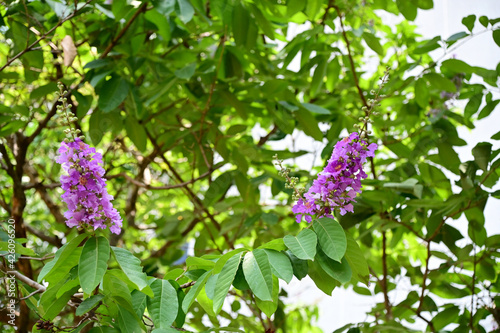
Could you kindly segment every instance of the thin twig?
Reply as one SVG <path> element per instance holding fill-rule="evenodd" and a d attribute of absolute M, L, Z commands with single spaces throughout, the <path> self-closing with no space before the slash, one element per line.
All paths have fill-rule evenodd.
<path fill-rule="evenodd" d="M 146 10 L 148 3 L 146 0 L 138 9 L 127 23 L 118 34 L 107 47 L 103 53 L 101 54 L 100 59 L 102 59 L 106 57 L 116 45 L 130 27 L 131 25 L 139 15 L 141 13 Z"/>
<path fill-rule="evenodd" d="M 422 287 L 421 294 L 419 300 L 419 304 L 417 309 L 416 312 L 417 316 L 421 312 L 425 295 L 425 291 L 427 286 L 426 283 L 429 272 L 429 263 L 431 255 L 430 245 L 430 241 L 428 242 L 427 243 L 427 256 L 425 266 L 426 264 L 425 269 L 423 277 Z"/>
<path fill-rule="evenodd" d="M 42 293 L 46 290 L 43 289 L 38 289 L 34 291 L 26 296 L 23 297 L 18 300 L 24 300 L 29 298 L 35 295 L 35 294 Z"/>
<path fill-rule="evenodd" d="M 351 50 L 350 45 L 350 43 L 346 33 L 342 18 L 342 14 L 338 6 L 332 3 L 332 7 L 336 10 L 339 17 L 340 25 L 343 38 L 346 44 L 350 66 L 353 76 L 356 88 L 364 106 L 366 106 L 366 108 L 369 108 L 369 106 L 361 88 L 359 84 L 359 80 L 355 69 L 354 61 Z"/>
<path fill-rule="evenodd" d="M 382 285 L 382 289 L 384 296 L 384 303 L 386 311 L 386 316 L 388 319 L 392 318 L 392 313 L 388 295 L 388 285 L 387 280 L 388 272 L 387 267 L 386 238 L 386 231 L 382 231 L 382 258 L 383 272 Z"/>
<path fill-rule="evenodd" d="M 20 57 L 24 54 L 28 52 L 34 47 L 41 41 L 43 40 L 60 26 L 67 21 L 73 18 L 80 11 L 93 0 L 89 0 L 84 3 L 84 4 L 80 9 L 76 10 L 71 14 L 66 17 L 60 21 L 52 28 L 44 34 L 38 39 L 36 41 L 29 45 L 23 50 L 7 61 L 5 65 L 0 68 L 0 72 L 4 70 L 7 67 L 14 61 Z"/>

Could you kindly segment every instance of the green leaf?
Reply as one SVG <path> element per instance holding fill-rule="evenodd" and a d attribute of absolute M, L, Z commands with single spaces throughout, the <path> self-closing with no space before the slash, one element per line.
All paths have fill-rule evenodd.
<path fill-rule="evenodd" d="M 309 275 L 310 277 L 318 288 L 331 297 L 332 292 L 335 287 L 340 285 L 339 283 L 323 270 L 318 262 L 314 261 L 308 261 L 309 271 Z"/>
<path fill-rule="evenodd" d="M 146 150 L 147 144 L 147 135 L 143 125 L 139 124 L 135 119 L 131 117 L 127 117 L 125 120 L 125 128 L 129 137 L 137 148 L 138 149 L 143 152 Z"/>
<path fill-rule="evenodd" d="M 166 16 L 159 13 L 156 9 L 151 9 L 153 10 L 149 10 L 144 14 L 147 20 L 155 24 L 158 29 L 160 36 L 162 36 L 165 42 L 169 42 L 171 38 L 171 30 L 169 22 Z"/>
<path fill-rule="evenodd" d="M 270 264 L 266 252 L 262 249 L 255 249 L 254 251 L 246 253 L 243 262 L 243 270 L 245 278 L 255 296 L 264 301 L 272 301 L 272 291 L 273 287 L 272 280 L 272 273 Z"/>
<path fill-rule="evenodd" d="M 175 5 L 175 10 L 177 15 L 183 23 L 187 23 L 192 20 L 192 19 L 194 15 L 194 9 L 189 0 L 177 0 L 176 7 Z"/>
<path fill-rule="evenodd" d="M 433 0 L 416 0 L 416 4 L 415 1 L 412 1 L 417 7 L 425 10 L 431 9 L 434 7 Z"/>
<path fill-rule="evenodd" d="M 474 159 L 477 164 L 482 170 L 486 172 L 488 170 L 488 166 L 492 150 L 492 144 L 488 142 L 480 142 L 472 149 L 472 153 L 474 157 Z"/>
<path fill-rule="evenodd" d="M 271 269 L 274 275 L 288 283 L 292 280 L 293 276 L 293 270 L 292 265 L 288 256 L 281 252 L 276 251 L 268 249 L 265 249 L 265 251 L 268 256 L 270 265 L 271 265 Z"/>
<path fill-rule="evenodd" d="M 108 262 L 110 255 L 110 246 L 108 240 L 104 237 L 101 236 L 97 237 L 93 237 L 89 238 L 83 247 L 79 262 L 79 276 L 82 289 L 87 294 L 91 294 L 98 285 L 106 272 Z"/>
<path fill-rule="evenodd" d="M 186 295 L 180 286 L 176 281 L 170 281 L 176 290 L 177 294 L 178 302 L 178 312 L 176 317 L 174 321 L 174 326 L 177 327 L 181 327 L 184 325 L 186 317 L 186 313 L 182 311 L 182 304 L 184 299 Z"/>
<path fill-rule="evenodd" d="M 65 280 L 62 280 L 57 284 L 48 288 L 42 295 L 39 302 L 40 305 L 39 308 L 40 315 L 46 320 L 50 320 L 51 321 L 64 309 L 68 302 L 74 294 L 78 290 L 78 286 L 74 287 L 59 297 L 56 297 L 56 295 L 59 290 L 66 282 Z"/>
<path fill-rule="evenodd" d="M 235 42 L 237 46 L 244 47 L 249 50 L 253 49 L 256 43 L 257 38 L 258 34 L 258 28 L 254 20 L 246 9 L 240 1 L 234 7 L 233 14 L 233 18 L 232 25 L 233 35 Z"/>
<path fill-rule="evenodd" d="M 16 132 L 22 128 L 26 126 L 26 122 L 21 120 L 12 120 L 5 124 L 5 126 L 1 127 L 0 132 L 0 137 L 6 137 Z"/>
<path fill-rule="evenodd" d="M 101 85 L 97 90 L 99 95 L 98 106 L 103 112 L 108 112 L 112 111 L 118 107 L 126 98 L 129 92 L 129 86 L 127 82 L 122 78 L 114 76 L 112 78 Z"/>
<path fill-rule="evenodd" d="M 201 275 L 193 286 L 186 295 L 182 303 L 182 308 L 183 312 L 187 313 L 190 307 L 202 289 L 205 285 L 208 279 L 211 275 L 211 271 L 208 271 Z"/>
<path fill-rule="evenodd" d="M 487 16 L 482 16 L 479 18 L 479 22 L 486 28 L 487 28 L 489 24 L 489 20 Z"/>
<path fill-rule="evenodd" d="M 96 3 L 95 6 L 98 10 L 106 16 L 111 19 L 115 19 L 115 17 L 112 11 L 109 10 Z"/>
<path fill-rule="evenodd" d="M 350 234 L 346 232 L 347 247 L 345 255 L 345 258 L 353 272 L 354 277 L 360 281 L 368 285 L 370 272 L 369 271 L 368 265 L 362 252 L 357 243 L 354 239 Z"/>
<path fill-rule="evenodd" d="M 444 204 L 446 203 L 441 200 L 429 199 L 415 199 L 406 201 L 407 206 L 426 208 L 441 208 L 446 205 Z"/>
<path fill-rule="evenodd" d="M 307 0 L 307 5 L 305 9 L 305 12 L 307 15 L 311 20 L 311 22 L 314 22 L 320 11 L 323 4 L 323 0 Z"/>
<path fill-rule="evenodd" d="M 219 313 L 221 309 L 230 287 L 233 282 L 241 260 L 242 253 L 238 253 L 231 257 L 224 265 L 217 279 L 213 301 L 213 308 L 215 314 Z"/>
<path fill-rule="evenodd" d="M 118 329 L 107 326 L 95 326 L 97 327 L 93 327 L 88 333 L 120 333 L 120 331 Z"/>
<path fill-rule="evenodd" d="M 69 242 L 63 245 L 56 253 L 53 260 L 48 263 L 43 267 L 38 276 L 37 280 L 40 284 L 44 279 L 48 282 L 57 282 L 61 279 L 65 277 L 74 266 L 76 266 L 76 262 L 79 260 L 81 253 L 81 248 L 76 249 L 80 244 L 88 235 L 82 234 L 76 237 Z"/>
<path fill-rule="evenodd" d="M 141 266 L 141 260 L 136 257 L 130 252 L 124 249 L 116 247 L 111 247 L 118 263 L 123 271 L 132 282 L 141 290 L 148 286 L 147 275 L 143 272 L 143 268 Z"/>
<path fill-rule="evenodd" d="M 286 2 L 287 8 L 287 16 L 290 17 L 291 17 L 298 12 L 303 10 L 306 5 L 306 1 L 302 0 L 289 0 Z"/>
<path fill-rule="evenodd" d="M 417 8 L 411 1 L 405 0 L 396 0 L 396 3 L 397 7 L 401 13 L 407 20 L 411 21 L 415 20 L 415 19 L 417 15 Z"/>
<path fill-rule="evenodd" d="M 270 318 L 276 311 L 278 306 L 279 286 L 279 281 L 278 279 L 275 275 L 273 278 L 273 284 L 272 301 L 263 301 L 256 297 L 255 299 L 257 307 L 261 310 L 266 314 L 266 316 Z"/>
<path fill-rule="evenodd" d="M 207 314 L 211 317 L 216 317 L 215 313 L 213 311 L 213 304 L 212 300 L 208 298 L 207 294 L 205 289 L 202 289 L 198 295 L 197 300 L 199 304 Z"/>
<path fill-rule="evenodd" d="M 244 248 L 239 248 L 234 250 L 233 250 L 226 253 L 220 258 L 217 261 L 212 271 L 212 275 L 219 274 L 222 270 L 228 260 L 237 254 L 247 250 Z"/>
<path fill-rule="evenodd" d="M 310 112 L 304 109 L 298 109 L 294 114 L 297 120 L 305 134 L 313 138 L 318 141 L 322 141 L 323 138 L 323 134 L 320 129 L 317 121 Z"/>
<path fill-rule="evenodd" d="M 415 48 L 414 54 L 424 54 L 434 50 L 441 47 L 440 43 L 441 39 L 440 35 L 433 38 L 433 39 L 422 42 L 422 44 Z"/>
<path fill-rule="evenodd" d="M 11 244 L 13 244 L 15 253 L 20 254 L 18 255 L 36 256 L 36 254 L 33 250 L 23 246 L 22 244 L 15 242 Z M 11 247 L 8 245 L 12 243 L 10 243 L 6 241 L 1 241 L 0 244 L 0 251 L 7 252 L 8 252 Z"/>
<path fill-rule="evenodd" d="M 30 99 L 31 99 L 35 100 L 53 93 L 58 90 L 57 89 L 57 85 L 54 81 L 49 83 L 38 87 L 32 91 L 31 91 L 30 95 Z"/>
<path fill-rule="evenodd" d="M 71 333 L 78 333 L 82 331 L 82 329 L 86 327 L 87 325 L 91 323 L 90 321 L 86 321 L 86 322 L 81 323 L 77 328 L 71 331 Z M 35 332 L 34 330 L 31 332 Z"/>
<path fill-rule="evenodd" d="M 498 46 L 500 46 L 500 29 L 496 28 L 498 29 L 493 30 L 492 34 L 493 38 L 493 39 Z"/>
<path fill-rule="evenodd" d="M 214 204 L 222 198 L 232 184 L 233 182 L 233 172 L 229 171 L 222 174 L 213 181 L 205 193 L 205 197 L 203 202 L 206 206 L 210 206 Z"/>
<path fill-rule="evenodd" d="M 454 305 L 446 309 L 439 312 L 438 313 L 432 320 L 432 322 L 436 331 L 439 331 L 447 326 L 448 324 L 457 322 L 460 311 L 459 307 Z"/>
<path fill-rule="evenodd" d="M 200 269 L 204 269 L 206 270 L 211 269 L 215 266 L 215 262 L 211 260 L 203 258 L 193 257 L 188 257 L 186 260 L 186 265 L 191 268 L 193 269 L 197 268 Z"/>
<path fill-rule="evenodd" d="M 397 191 L 408 193 L 414 194 L 417 198 L 421 198 L 423 191 L 423 185 L 417 183 L 419 181 L 413 178 L 410 178 L 400 183 L 386 183 L 382 186 L 385 188 L 393 189 Z"/>
<path fill-rule="evenodd" d="M 298 278 L 296 279 L 302 280 L 308 273 L 308 260 L 303 260 L 296 257 L 290 250 L 286 251 L 287 256 L 289 257 L 292 264 L 294 276 Z"/>
<path fill-rule="evenodd" d="M 250 7 L 257 23 L 257 25 L 263 32 L 266 35 L 272 40 L 276 39 L 274 31 L 275 29 L 272 24 L 266 17 L 258 7 L 254 5 L 251 5 Z"/>
<path fill-rule="evenodd" d="M 457 153 L 451 144 L 444 142 L 446 143 L 438 143 L 437 146 L 439 154 L 440 164 L 444 166 L 452 172 L 457 173 L 460 163 L 460 159 Z"/>
<path fill-rule="evenodd" d="M 144 293 L 138 290 L 133 290 L 131 294 L 131 302 L 136 314 L 141 319 L 143 315 L 147 305 L 147 295 Z"/>
<path fill-rule="evenodd" d="M 462 23 L 471 33 L 474 27 L 476 18 L 476 15 L 470 15 L 465 17 L 462 19 Z"/>
<path fill-rule="evenodd" d="M 283 251 L 287 249 L 287 248 L 282 238 L 278 238 L 266 243 L 265 243 L 258 247 L 258 248 L 263 249 L 269 249 L 279 251 Z"/>
<path fill-rule="evenodd" d="M 446 38 L 446 42 L 449 44 L 447 45 L 451 45 L 457 41 L 466 37 L 470 35 L 469 34 L 465 32 L 461 31 L 463 32 L 459 32 L 452 35 L 447 39 Z"/>
<path fill-rule="evenodd" d="M 330 111 L 324 108 L 314 104 L 306 103 L 302 103 L 302 106 L 306 109 L 312 113 L 319 114 L 323 114 L 330 115 L 331 113 Z"/>
<path fill-rule="evenodd" d="M 148 312 L 149 312 L 156 328 L 166 328 L 170 327 L 177 317 L 178 311 L 178 299 L 176 290 L 168 280 L 157 279 L 150 285 L 154 293 L 154 298 L 148 297 L 147 304 Z"/>
<path fill-rule="evenodd" d="M 475 114 L 478 110 L 482 102 L 483 93 L 479 93 L 471 97 L 464 109 L 464 117 L 469 118 Z"/>
<path fill-rule="evenodd" d="M 352 271 L 346 259 L 344 257 L 340 263 L 331 259 L 320 249 L 318 249 L 317 254 L 315 258 L 325 272 L 336 280 L 343 284 L 349 282 L 352 276 Z"/>
<path fill-rule="evenodd" d="M 456 59 L 447 59 L 441 64 L 441 68 L 445 68 L 449 71 L 453 72 L 454 73 L 459 73 L 472 74 L 474 71 L 473 67 L 463 61 Z"/>
<path fill-rule="evenodd" d="M 191 63 L 180 69 L 179 69 L 174 72 L 175 76 L 181 79 L 189 80 L 194 74 L 195 72 L 196 67 L 196 63 Z"/>
<path fill-rule="evenodd" d="M 456 92 L 456 87 L 452 81 L 446 78 L 440 74 L 434 73 L 429 73 L 424 75 L 424 77 L 429 83 L 432 87 L 441 91 Z"/>
<path fill-rule="evenodd" d="M 104 297 L 104 295 L 100 294 L 96 294 L 98 295 L 93 295 L 90 297 L 86 299 L 81 303 L 80 304 L 76 310 L 75 313 L 76 316 L 81 316 L 89 311 L 95 307 Z"/>
<path fill-rule="evenodd" d="M 321 56 L 317 66 L 315 69 L 312 80 L 310 90 L 310 96 L 313 97 L 317 96 L 317 95 L 320 91 L 323 85 L 324 81 L 324 79 L 327 73 L 328 57 L 326 56 Z M 330 115 L 330 112 L 326 113 Z M 308 111 L 315 112 L 311 110 L 310 110 Z"/>
<path fill-rule="evenodd" d="M 173 328 L 156 328 L 150 333 L 178 333 L 179 331 Z"/>
<path fill-rule="evenodd" d="M 235 278 L 233 282 L 233 286 L 237 289 L 243 291 L 250 290 L 250 287 L 247 282 L 245 278 L 245 276 L 243 272 L 242 265 L 240 265 L 236 274 Z"/>
<path fill-rule="evenodd" d="M 370 48 L 379 55 L 382 56 L 384 55 L 384 49 L 380 43 L 379 39 L 374 35 L 368 32 L 363 32 L 362 36 L 369 48 Z"/>
<path fill-rule="evenodd" d="M 489 116 L 494 109 L 495 111 L 496 106 L 499 104 L 500 100 L 500 99 L 498 100 L 496 100 L 488 102 L 483 108 L 480 112 L 477 119 L 479 120 Z"/>
<path fill-rule="evenodd" d="M 313 221 L 313 227 L 318 237 L 319 244 L 326 255 L 332 259 L 340 262 L 346 251 L 347 243 L 345 233 L 341 225 L 333 219 L 324 217 Z"/>
<path fill-rule="evenodd" d="M 308 229 L 304 229 L 295 237 L 291 235 L 286 235 L 283 239 L 285 244 L 297 258 L 305 260 L 313 260 L 316 253 L 317 237 L 313 230 Z"/>
<path fill-rule="evenodd" d="M 120 328 L 120 332 L 123 333 L 133 333 L 142 332 L 141 326 L 140 325 L 135 316 L 126 309 L 120 305 L 118 305 L 118 314 L 117 319 L 118 325 Z"/>
<path fill-rule="evenodd" d="M 427 82 L 424 79 L 420 78 L 415 83 L 415 99 L 417 103 L 420 107 L 425 108 L 428 106 L 429 98 L 429 91 L 427 86 Z"/>

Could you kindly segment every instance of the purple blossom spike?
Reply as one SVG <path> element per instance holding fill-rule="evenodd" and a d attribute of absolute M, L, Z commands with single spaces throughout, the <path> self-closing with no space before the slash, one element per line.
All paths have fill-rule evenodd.
<path fill-rule="evenodd" d="M 109 195 L 106 188 L 106 179 L 102 178 L 105 172 L 101 166 L 102 162 L 102 155 L 78 138 L 68 143 L 63 141 L 58 151 L 56 162 L 60 164 L 67 175 L 61 175 L 60 180 L 62 189 L 65 191 L 61 197 L 68 207 L 68 211 L 63 214 L 67 220 L 66 224 L 70 227 L 82 226 L 80 227 L 91 226 L 95 230 L 99 228 L 103 229 L 110 228 L 111 232 L 118 234 L 121 232 L 122 220 L 118 212 L 112 205 L 113 196 Z"/>
<path fill-rule="evenodd" d="M 359 138 L 358 133 L 352 133 L 351 135 L 338 142 L 335 146 L 327 165 L 314 181 L 313 184 L 300 200 L 293 206 L 292 210 L 296 215 L 296 221 L 301 222 L 303 216 L 308 223 L 312 221 L 313 217 L 333 217 L 333 211 L 337 208 L 342 216 L 349 212 L 353 212 L 353 203 L 358 193 L 361 193 L 361 179 L 368 177 L 361 167 L 368 157 L 374 157 L 375 151 L 378 147 L 375 143 L 368 144 L 367 142 Z"/>

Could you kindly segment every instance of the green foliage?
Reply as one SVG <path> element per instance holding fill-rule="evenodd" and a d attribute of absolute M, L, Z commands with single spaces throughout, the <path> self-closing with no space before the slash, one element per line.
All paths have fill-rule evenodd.
<path fill-rule="evenodd" d="M 451 57 L 452 52 L 485 31 L 492 46 L 500 46 L 499 19 L 485 16 L 453 18 L 464 26 L 454 34 L 423 40 L 412 24 L 422 10 L 433 8 L 433 0 L 310 1 L 222 0 L 87 1 L 35 1 L 8 2 L 0 10 L 0 79 L 3 85 L 0 112 L 0 215 L 16 219 L 12 261 L 25 279 L 17 279 L 19 297 L 28 297 L 19 308 L 18 332 L 44 332 L 36 327 L 37 319 L 74 332 L 175 332 L 182 328 L 192 332 L 319 332 L 315 322 L 319 314 L 317 307 L 296 307 L 288 297 L 285 284 L 308 277 L 328 296 L 337 287 L 349 287 L 358 294 L 377 297 L 364 322 L 344 326 L 334 332 L 407 332 L 418 326 L 423 331 L 486 332 L 498 317 L 499 296 L 498 259 L 500 236 L 487 233 L 484 208 L 499 198 L 500 160 L 496 140 L 500 140 L 500 132 L 482 140 L 471 151 L 473 158 L 466 161 L 456 150 L 470 143 L 457 128 L 474 129 L 477 120 L 490 121 L 498 110 L 499 66 L 485 69 Z M 368 176 L 352 213 L 316 219 L 310 225 L 294 223 L 292 193 L 271 160 L 276 153 L 306 189 L 328 159 L 336 142 L 362 118 L 385 67 L 390 66 L 390 81 L 381 89 L 384 96 L 370 125 L 370 141 L 380 145 L 376 157 L 365 165 Z M 54 159 L 65 128 L 57 122 L 57 82 L 63 82 L 81 133 L 103 154 L 108 189 L 125 224 L 120 236 L 101 230 L 89 234 L 66 227 L 59 178 L 63 172 Z M 10 255 L 8 228 L 0 230 L 0 253 Z M 402 22 L 389 26 L 380 18 L 384 15 L 399 15 Z M 404 276 L 410 285 L 402 298 L 398 283 Z M 367 62 L 377 65 L 375 70 L 367 70 Z M 443 48 L 443 57 L 430 53 Z M 13 328 L 3 323 L 2 332 Z"/>

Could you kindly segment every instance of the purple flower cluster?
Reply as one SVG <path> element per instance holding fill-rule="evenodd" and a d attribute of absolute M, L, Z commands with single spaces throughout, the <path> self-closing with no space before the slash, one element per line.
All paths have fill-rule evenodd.
<path fill-rule="evenodd" d="M 66 223 L 69 227 L 82 226 L 91 226 L 95 230 L 99 228 L 104 229 L 108 226 L 115 235 L 120 233 L 122 224 L 122 220 L 116 209 L 112 206 L 111 201 L 114 197 L 107 193 L 106 184 L 106 180 L 103 178 L 104 170 L 101 166 L 102 162 L 102 155 L 78 138 L 71 142 L 63 142 L 58 150 L 57 163 L 61 164 L 63 169 L 68 174 L 60 176 L 61 186 L 65 193 L 61 196 L 68 208 L 64 215 L 67 219 Z"/>
<path fill-rule="evenodd" d="M 361 180 L 367 177 L 362 167 L 368 156 L 373 158 L 375 150 L 379 147 L 375 143 L 367 144 L 367 142 L 359 138 L 358 133 L 352 133 L 351 135 L 338 142 L 333 149 L 332 155 L 325 168 L 314 181 L 313 184 L 304 195 L 292 208 L 293 213 L 297 214 L 296 221 L 300 223 L 304 215 L 306 222 L 311 222 L 313 217 L 332 217 L 334 209 L 339 209 L 342 216 L 349 212 L 353 212 L 353 203 L 357 193 L 361 193 Z"/>

